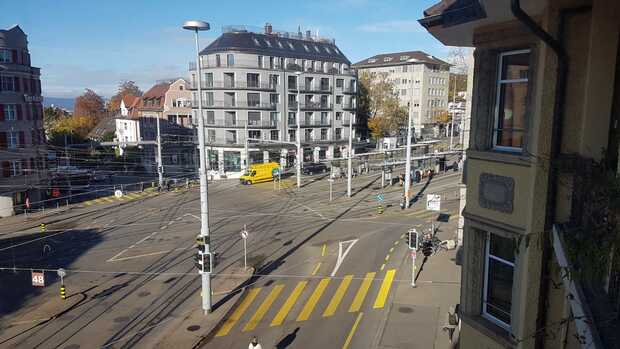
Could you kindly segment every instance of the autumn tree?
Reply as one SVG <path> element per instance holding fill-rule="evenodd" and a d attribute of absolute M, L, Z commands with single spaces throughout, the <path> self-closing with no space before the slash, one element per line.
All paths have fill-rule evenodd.
<path fill-rule="evenodd" d="M 86 89 L 85 93 L 75 99 L 74 115 L 79 116 L 84 116 L 92 118 L 96 120 L 104 114 L 105 110 L 105 103 L 103 98 L 93 91 L 89 89 Z"/>
<path fill-rule="evenodd" d="M 398 97 L 395 92 L 395 85 L 387 79 L 387 74 L 383 73 L 377 74 L 376 73 L 370 74 L 363 71 L 359 78 L 360 93 L 359 98 L 359 115 L 368 119 L 367 124 L 373 138 L 377 139 L 395 135 L 400 129 L 406 125 L 407 119 L 407 111 L 405 107 L 401 106 Z"/>
<path fill-rule="evenodd" d="M 44 129 L 48 130 L 54 127 L 55 123 L 59 120 L 67 117 L 71 115 L 65 110 L 58 107 L 53 106 L 49 106 L 44 108 L 43 112 L 44 116 Z"/>
<path fill-rule="evenodd" d="M 120 81 L 117 92 L 114 96 L 112 96 L 107 106 L 107 110 L 112 112 L 116 111 L 120 109 L 121 100 L 127 95 L 136 96 L 142 96 L 143 92 L 140 89 L 135 83 L 136 82 L 128 80 L 126 81 Z"/>
<path fill-rule="evenodd" d="M 458 98 L 458 93 L 467 90 L 467 82 L 468 66 L 466 58 L 467 54 L 463 48 L 459 47 L 455 47 L 450 49 L 447 60 L 452 65 L 449 79 L 448 100 L 451 101 Z M 456 90 L 456 98 L 452 97 Z"/>

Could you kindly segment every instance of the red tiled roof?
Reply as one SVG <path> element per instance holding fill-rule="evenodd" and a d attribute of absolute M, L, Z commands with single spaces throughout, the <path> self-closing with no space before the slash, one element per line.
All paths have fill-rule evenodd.
<path fill-rule="evenodd" d="M 162 83 L 160 83 L 155 85 L 145 93 L 145 94 L 141 97 L 145 99 L 148 98 L 163 98 L 168 90 L 170 86 L 170 83 L 166 82 Z"/>
<path fill-rule="evenodd" d="M 140 98 L 139 97 L 131 95 L 126 95 L 124 96 L 123 96 L 122 100 L 124 103 L 125 107 L 129 109 L 130 108 L 133 106 L 135 106 L 136 101 Z"/>

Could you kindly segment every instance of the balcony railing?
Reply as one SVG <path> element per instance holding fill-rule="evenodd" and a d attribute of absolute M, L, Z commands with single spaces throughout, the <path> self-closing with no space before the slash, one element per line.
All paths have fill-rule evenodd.
<path fill-rule="evenodd" d="M 228 108 L 233 109 L 252 109 L 275 110 L 279 104 L 267 103 L 258 103 L 243 101 L 227 102 L 229 101 L 210 101 L 202 100 L 202 107 L 208 109 L 224 109 Z M 197 108 L 198 106 L 198 101 L 194 100 L 192 102 L 192 107 Z"/>
<path fill-rule="evenodd" d="M 331 126 L 331 121 L 329 120 L 301 120 L 300 123 L 300 127 L 327 127 Z M 290 127 L 295 127 L 297 126 L 296 119 L 295 121 L 294 119 L 292 123 L 290 119 L 288 125 Z"/>
<path fill-rule="evenodd" d="M 201 81 L 201 89 L 238 89 L 261 90 L 275 90 L 278 85 L 267 82 L 256 83 L 252 82 L 248 83 L 247 81 L 240 80 L 238 81 Z M 190 84 L 190 89 L 197 89 L 197 82 L 195 81 Z"/>
<path fill-rule="evenodd" d="M 334 105 L 330 103 L 312 102 L 306 102 L 300 104 L 300 109 L 303 110 L 331 110 L 333 106 Z M 296 110 L 297 108 L 298 103 L 296 102 L 289 102 L 289 104 L 288 108 L 291 110 Z"/>
<path fill-rule="evenodd" d="M 205 126 L 210 127 L 216 127 L 239 128 L 244 128 L 246 120 L 245 119 L 241 120 L 211 119 L 212 120 L 207 119 L 205 122 Z M 248 120 L 248 128 L 278 128 L 278 121 L 274 120 Z"/>
<path fill-rule="evenodd" d="M 232 65 L 227 65 L 225 61 L 222 61 L 220 65 L 203 63 L 201 65 L 201 69 L 222 68 L 245 68 L 258 69 L 275 70 L 298 71 L 302 71 L 302 67 L 298 64 L 290 63 L 286 64 L 285 69 L 279 62 L 271 66 L 266 61 L 261 68 L 258 64 L 245 64 L 236 62 Z M 333 67 L 326 70 L 322 68 L 316 69 L 310 67 L 306 67 L 303 72 L 307 73 L 326 74 L 356 76 L 357 72 L 353 69 L 343 69 L 339 70 Z M 189 71 L 196 71 L 196 62 L 189 62 Z"/>
<path fill-rule="evenodd" d="M 342 109 L 345 110 L 356 110 L 356 103 L 354 103 L 348 102 L 350 103 L 345 103 L 342 105 Z"/>

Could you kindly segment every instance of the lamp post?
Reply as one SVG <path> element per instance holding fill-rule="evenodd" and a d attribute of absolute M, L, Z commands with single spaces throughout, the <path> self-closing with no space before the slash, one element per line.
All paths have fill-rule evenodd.
<path fill-rule="evenodd" d="M 207 178 L 206 167 L 204 129 L 204 123 L 202 111 L 201 76 L 201 69 L 199 53 L 198 32 L 211 29 L 209 23 L 202 21 L 186 21 L 183 25 L 183 29 L 194 31 L 195 35 L 196 59 L 197 68 L 198 96 L 198 129 L 199 151 L 200 158 L 199 161 L 199 169 L 200 183 L 201 223 L 200 236 L 204 238 L 205 244 L 205 253 L 210 253 L 209 229 L 208 214 Z M 201 273 L 202 283 L 202 307 L 206 314 L 211 311 L 211 296 L 210 273 Z"/>
<path fill-rule="evenodd" d="M 300 116 L 300 81 L 302 72 L 298 71 L 295 74 L 297 78 L 297 111 L 296 115 L 297 131 L 296 137 L 297 149 L 297 167 L 296 165 L 297 189 L 299 190 L 301 186 L 301 164 L 303 160 L 303 152 L 301 146 L 301 139 Z"/>

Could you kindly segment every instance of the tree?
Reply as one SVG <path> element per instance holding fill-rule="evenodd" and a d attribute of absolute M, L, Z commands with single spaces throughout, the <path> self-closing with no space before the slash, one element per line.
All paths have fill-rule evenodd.
<path fill-rule="evenodd" d="M 63 109 L 56 107 L 50 106 L 44 108 L 43 113 L 44 111 L 44 130 L 48 130 L 52 129 L 57 121 L 63 118 L 70 116 L 69 112 Z"/>
<path fill-rule="evenodd" d="M 376 139 L 394 135 L 400 129 L 406 125 L 407 119 L 407 112 L 406 108 L 400 105 L 400 102 L 395 92 L 394 84 L 387 79 L 387 74 L 383 73 L 379 74 L 370 74 L 366 72 L 362 72 L 359 79 L 360 90 L 359 101 L 359 113 L 362 118 L 367 118 L 372 137 Z"/>
<path fill-rule="evenodd" d="M 111 98 L 107 106 L 108 111 L 114 112 L 120 109 L 121 100 L 127 95 L 136 96 L 142 96 L 143 92 L 140 89 L 135 83 L 134 81 L 127 80 L 125 81 L 121 81 L 118 88 L 117 93 L 113 96 Z"/>
<path fill-rule="evenodd" d="M 85 93 L 75 99 L 74 115 L 79 116 L 84 116 L 92 118 L 97 119 L 102 116 L 105 111 L 105 103 L 102 97 L 100 96 L 92 90 L 86 89 Z"/>
<path fill-rule="evenodd" d="M 456 87 L 457 100 L 458 98 L 458 93 L 462 92 L 467 90 L 467 82 L 468 66 L 466 58 L 467 54 L 463 48 L 459 47 L 454 47 L 450 49 L 448 56 L 448 62 L 452 65 L 449 80 L 448 98 L 450 102 L 453 100 L 453 96 L 455 89 L 455 83 Z"/>

